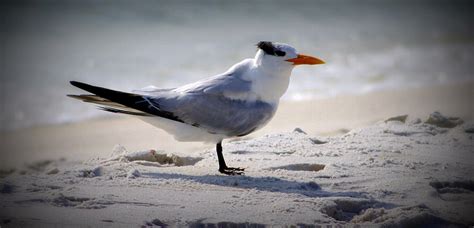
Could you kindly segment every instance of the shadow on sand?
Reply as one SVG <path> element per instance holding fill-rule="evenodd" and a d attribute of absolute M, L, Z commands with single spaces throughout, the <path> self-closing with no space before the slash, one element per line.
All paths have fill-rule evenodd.
<path fill-rule="evenodd" d="M 212 175 L 196 176 L 179 174 L 161 173 L 142 173 L 142 176 L 151 178 L 167 180 L 176 179 L 187 180 L 204 184 L 206 184 L 247 189 L 253 189 L 261 191 L 286 193 L 289 194 L 298 194 L 310 197 L 346 197 L 368 199 L 368 194 L 364 192 L 329 192 L 321 189 L 321 188 L 317 183 L 312 181 L 308 182 L 301 182 L 289 180 L 286 180 L 274 177 L 262 177 L 240 176 L 226 176 Z"/>

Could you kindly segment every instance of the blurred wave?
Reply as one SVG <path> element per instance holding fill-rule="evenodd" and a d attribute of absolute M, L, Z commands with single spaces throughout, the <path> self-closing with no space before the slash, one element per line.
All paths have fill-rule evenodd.
<path fill-rule="evenodd" d="M 299 67 L 294 70 L 289 90 L 283 99 L 292 100 L 324 98 L 343 94 L 362 93 L 379 90 L 468 81 L 473 80 L 474 40 L 473 18 L 474 6 L 472 1 L 377 1 L 369 0 L 347 1 L 292 1 L 273 1 L 16 1 L 0 3 L 1 27 L 0 35 L 1 53 L 1 103 L 0 130 L 4 131 L 38 125 L 71 122 L 107 114 L 98 111 L 93 107 L 66 98 L 65 94 L 79 92 L 67 84 L 69 80 L 77 80 L 121 90 L 131 90 L 152 84 L 161 87 L 174 87 L 223 72 L 233 64 L 245 58 L 253 57 L 256 49 L 255 44 L 261 40 L 272 40 L 292 44 L 301 52 L 317 56 L 325 60 L 328 64 L 315 67 Z"/>

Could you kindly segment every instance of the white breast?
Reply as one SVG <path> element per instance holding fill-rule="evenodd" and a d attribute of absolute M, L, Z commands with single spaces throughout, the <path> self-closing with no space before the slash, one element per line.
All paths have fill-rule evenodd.
<path fill-rule="evenodd" d="M 279 77 L 272 76 L 268 75 L 262 74 L 258 76 L 255 79 L 252 84 L 252 89 L 262 101 L 274 104 L 278 103 L 279 100 L 284 94 L 288 88 L 289 84 L 289 76 Z"/>
<path fill-rule="evenodd" d="M 288 88 L 290 79 L 291 69 L 279 71 L 275 71 L 274 69 L 268 70 L 260 66 L 254 66 L 247 71 L 242 77 L 252 82 L 251 92 L 253 93 L 255 98 L 262 101 L 273 104 L 278 104 L 279 100 L 284 94 Z"/>

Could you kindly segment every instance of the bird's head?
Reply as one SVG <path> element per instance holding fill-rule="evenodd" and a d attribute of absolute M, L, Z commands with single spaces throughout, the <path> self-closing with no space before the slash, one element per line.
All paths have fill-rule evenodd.
<path fill-rule="evenodd" d="M 294 66 L 307 64 L 306 65 L 322 64 L 325 62 L 317 58 L 307 55 L 299 54 L 296 49 L 287 44 L 273 42 L 267 41 L 261 41 L 257 44 L 258 50 L 255 59 L 259 65 L 267 66 L 275 69 L 282 70 L 287 69 L 291 71 Z"/>

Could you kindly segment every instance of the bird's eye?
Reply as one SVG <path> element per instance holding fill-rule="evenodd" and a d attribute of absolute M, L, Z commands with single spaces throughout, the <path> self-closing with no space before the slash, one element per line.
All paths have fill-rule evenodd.
<path fill-rule="evenodd" d="M 285 56 L 286 54 L 284 51 L 276 50 L 275 53 L 277 56 Z"/>

